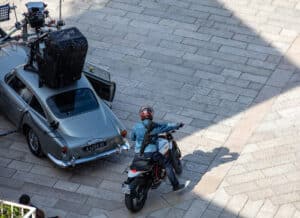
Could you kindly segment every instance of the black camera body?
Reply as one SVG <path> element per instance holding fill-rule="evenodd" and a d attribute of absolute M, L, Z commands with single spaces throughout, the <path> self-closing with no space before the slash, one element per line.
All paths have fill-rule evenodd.
<path fill-rule="evenodd" d="M 26 5 L 28 12 L 25 16 L 26 16 L 27 21 L 29 24 L 31 28 L 39 29 L 45 25 L 45 9 L 47 5 L 45 3 L 41 2 L 27 2 Z"/>

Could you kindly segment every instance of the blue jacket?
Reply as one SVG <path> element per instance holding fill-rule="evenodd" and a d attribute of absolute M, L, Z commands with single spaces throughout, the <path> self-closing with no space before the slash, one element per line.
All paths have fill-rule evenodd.
<path fill-rule="evenodd" d="M 149 125 L 150 120 L 146 119 L 146 120 L 136 123 L 132 130 L 131 136 L 131 140 L 136 142 L 135 143 L 135 153 L 139 153 L 140 151 L 144 136 L 147 130 L 147 129 L 144 127 Z M 155 123 L 153 129 L 150 134 L 153 136 L 152 140 L 153 142 L 157 142 L 158 136 L 158 134 L 170 131 L 178 128 L 180 124 L 172 123 Z M 145 149 L 144 153 L 151 152 L 155 152 L 159 149 L 157 149 L 157 144 L 148 144 Z"/>

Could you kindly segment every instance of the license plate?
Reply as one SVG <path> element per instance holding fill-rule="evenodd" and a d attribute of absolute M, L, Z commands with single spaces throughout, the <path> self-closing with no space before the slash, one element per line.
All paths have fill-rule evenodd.
<path fill-rule="evenodd" d="M 104 140 L 103 142 L 99 142 L 88 146 L 86 146 L 83 148 L 85 151 L 92 152 L 98 149 L 106 146 L 106 142 Z"/>
<path fill-rule="evenodd" d="M 125 194 L 130 194 L 130 188 L 128 184 L 124 184 L 123 182 L 122 187 L 122 192 Z"/>

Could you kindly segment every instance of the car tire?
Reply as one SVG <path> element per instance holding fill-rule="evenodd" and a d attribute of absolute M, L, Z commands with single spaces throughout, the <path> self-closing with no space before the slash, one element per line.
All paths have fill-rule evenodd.
<path fill-rule="evenodd" d="M 28 146 L 30 150 L 34 155 L 38 157 L 42 157 L 44 156 L 40 143 L 39 139 L 36 133 L 30 128 L 26 131 L 26 137 L 28 145 Z"/>

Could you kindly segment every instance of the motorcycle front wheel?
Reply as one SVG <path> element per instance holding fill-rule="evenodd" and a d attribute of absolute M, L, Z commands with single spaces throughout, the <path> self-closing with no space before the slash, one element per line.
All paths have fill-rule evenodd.
<path fill-rule="evenodd" d="M 144 206 L 147 198 L 148 191 L 147 187 L 143 184 L 139 184 L 136 180 L 134 180 L 132 186 L 133 188 L 132 193 L 128 194 L 125 194 L 125 204 L 128 210 L 129 210 L 132 212 L 137 212 L 141 210 Z"/>
<path fill-rule="evenodd" d="M 180 175 L 182 173 L 182 169 L 181 158 L 180 160 L 181 156 L 181 152 L 178 146 L 177 145 L 177 144 L 174 140 L 173 144 L 174 146 L 170 152 L 170 156 L 172 164 L 173 167 L 176 174 Z"/>

